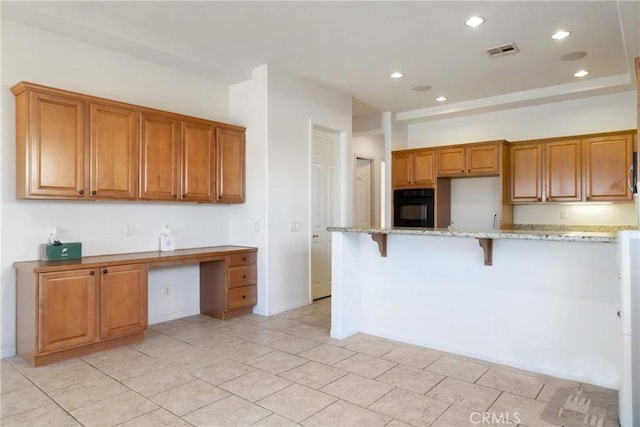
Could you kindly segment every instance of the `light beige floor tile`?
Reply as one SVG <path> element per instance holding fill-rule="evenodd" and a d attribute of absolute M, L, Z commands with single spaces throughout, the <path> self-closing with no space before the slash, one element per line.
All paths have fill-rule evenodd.
<path fill-rule="evenodd" d="M 283 373 L 280 376 L 300 384 L 316 389 L 318 389 L 348 374 L 348 372 L 337 368 L 326 365 L 314 361 L 310 361 L 300 366 Z"/>
<path fill-rule="evenodd" d="M 237 336 L 240 334 L 244 334 L 258 331 L 261 327 L 248 323 L 241 322 L 231 323 L 227 321 L 224 325 L 218 328 L 218 332 L 233 336 Z"/>
<path fill-rule="evenodd" d="M 376 380 L 387 384 L 395 386 L 421 394 L 424 394 L 445 378 L 444 376 L 430 372 L 404 365 L 398 365 L 382 375 L 376 378 Z"/>
<path fill-rule="evenodd" d="M 268 343 L 267 346 L 282 351 L 293 354 L 297 354 L 306 350 L 319 346 L 320 344 L 319 342 L 303 338 L 296 337 L 290 336 L 286 336 L 288 337 Z"/>
<path fill-rule="evenodd" d="M 443 356 L 425 368 L 426 370 L 465 381 L 470 382 L 474 382 L 490 368 L 488 366 L 449 356 Z"/>
<path fill-rule="evenodd" d="M 301 424 L 296 423 L 281 416 L 276 414 L 273 414 L 252 425 L 252 427 L 291 427 L 300 426 Z"/>
<path fill-rule="evenodd" d="M 7 369 L 3 368 L 2 372 L 0 375 L 0 394 L 10 393 L 22 389 L 32 387 L 33 385 L 29 380 L 16 369 L 10 366 Z"/>
<path fill-rule="evenodd" d="M 351 337 L 346 338 L 342 339 L 338 339 L 330 337 L 328 334 L 318 335 L 309 339 L 317 342 L 343 348 L 352 343 Z"/>
<path fill-rule="evenodd" d="M 255 402 L 267 396 L 285 388 L 292 383 L 277 376 L 261 371 L 257 370 L 237 378 L 225 383 L 219 385 L 219 387 L 243 398 L 252 402 Z"/>
<path fill-rule="evenodd" d="M 395 367 L 397 363 L 364 354 L 358 353 L 335 364 L 335 367 L 369 378 L 375 378 Z"/>
<path fill-rule="evenodd" d="M 169 369 L 176 371 L 188 371 L 203 366 L 221 359 L 223 357 L 218 353 L 200 349 L 196 347 L 192 346 L 192 348 L 176 353 L 172 353 L 168 355 L 157 357 L 157 360 L 167 367 Z"/>
<path fill-rule="evenodd" d="M 222 326 L 212 325 L 204 325 L 200 326 L 192 324 L 189 328 L 182 331 L 172 336 L 173 337 L 187 343 L 191 343 L 197 340 L 206 338 L 217 333 L 218 329 Z"/>
<path fill-rule="evenodd" d="M 538 427 L 545 427 L 554 425 L 541 420 L 540 417 L 547 403 L 509 393 L 502 393 L 495 403 L 489 408 L 488 413 L 498 419 L 509 420 L 515 423 Z"/>
<path fill-rule="evenodd" d="M 340 426 L 360 426 L 365 427 L 384 426 L 391 421 L 391 418 L 368 410 L 344 401 L 337 401 L 324 409 L 305 420 L 302 424 L 309 427 Z"/>
<path fill-rule="evenodd" d="M 271 412 L 263 408 L 236 396 L 231 396 L 193 412 L 183 417 L 188 422 L 198 427 L 211 427 L 214 419 L 216 427 L 220 427 L 224 426 L 235 427 L 249 426 L 267 417 Z"/>
<path fill-rule="evenodd" d="M 162 408 L 161 408 L 119 425 L 119 427 L 164 427 L 162 426 L 171 427 L 188 427 L 191 425 Z"/>
<path fill-rule="evenodd" d="M 241 362 L 245 362 L 263 355 L 272 351 L 274 349 L 257 344 L 246 342 L 244 342 L 228 348 L 222 349 L 216 353 L 223 358 L 232 359 Z"/>
<path fill-rule="evenodd" d="M 505 391 L 526 397 L 535 398 L 538 394 L 544 385 L 543 381 L 528 375 L 508 370 L 503 370 L 498 368 L 492 367 L 475 383 L 487 386 L 500 390 Z"/>
<path fill-rule="evenodd" d="M 169 321 L 155 324 L 149 326 L 149 328 L 169 336 L 174 336 L 179 335 L 193 326 L 192 324 L 181 319 L 178 319 Z"/>
<path fill-rule="evenodd" d="M 182 351 L 186 348 L 189 348 L 187 343 L 160 333 L 155 331 L 148 331 L 145 335 L 145 340 L 139 343 L 131 344 L 131 348 L 144 354 L 151 357 L 155 357 L 165 355 L 170 353 Z"/>
<path fill-rule="evenodd" d="M 179 416 L 182 416 L 229 396 L 229 393 L 215 386 L 200 380 L 196 380 L 154 395 L 150 397 L 151 400 L 160 405 L 169 411 Z"/>
<path fill-rule="evenodd" d="M 228 335 L 220 333 L 216 333 L 204 338 L 198 339 L 191 342 L 191 344 L 197 347 L 210 351 L 216 351 L 236 345 L 241 343 L 244 341 L 242 339 Z"/>
<path fill-rule="evenodd" d="M 386 427 L 411 427 L 411 425 L 395 419 L 388 424 L 387 425 Z M 455 427 L 453 426 L 446 426 L 449 427 Z"/>
<path fill-rule="evenodd" d="M 133 391 L 129 391 L 112 397 L 93 404 L 88 405 L 70 412 L 72 416 L 85 426 L 89 427 L 94 426 L 111 426 L 133 419 L 159 408 L 156 404 L 144 398 Z"/>
<path fill-rule="evenodd" d="M 319 327 L 311 325 L 306 324 L 302 324 L 298 326 L 284 330 L 283 332 L 290 335 L 297 336 L 303 338 L 312 338 L 321 335 L 327 335 L 329 328 L 327 327 Z"/>
<path fill-rule="evenodd" d="M 483 422 L 483 413 L 466 408 L 458 407 L 460 406 L 451 405 L 430 427 L 450 427 L 454 426 L 459 427 L 474 427 L 486 425 L 491 425 L 491 424 Z"/>
<path fill-rule="evenodd" d="M 555 380 L 546 380 L 545 384 L 540 392 L 536 397 L 536 399 L 541 401 L 548 402 L 550 401 L 556 391 L 560 388 L 570 388 L 577 392 L 580 386 L 579 383 L 569 381 Z"/>
<path fill-rule="evenodd" d="M 294 421 L 299 422 L 329 405 L 336 400 L 335 397 L 326 394 L 298 384 L 294 384 L 259 401 L 258 404 L 278 414 Z"/>
<path fill-rule="evenodd" d="M 48 404 L 53 403 L 51 399 L 37 387 L 31 386 L 32 387 L 25 388 L 9 393 L 3 394 L 0 400 L 0 416 L 3 418 L 7 417 L 37 408 Z"/>
<path fill-rule="evenodd" d="M 75 427 L 81 425 L 55 403 L 51 403 L 44 406 L 1 419 L 0 424 L 4 427 L 16 427 L 20 426 L 29 427 Z"/>
<path fill-rule="evenodd" d="M 174 372 L 171 370 L 161 369 L 139 376 L 126 379 L 122 381 L 126 386 L 136 391 L 146 397 L 195 381 L 195 377 L 183 372 Z"/>
<path fill-rule="evenodd" d="M 441 357 L 441 353 L 435 350 L 425 348 L 421 348 L 413 346 L 402 346 L 384 355 L 383 358 L 392 361 L 417 368 L 422 369 L 429 365 Z"/>
<path fill-rule="evenodd" d="M 380 339 L 373 339 L 365 336 L 344 347 L 346 349 L 376 357 L 380 357 L 398 348 L 399 344 Z"/>
<path fill-rule="evenodd" d="M 101 371 L 119 381 L 122 381 L 126 379 L 136 377 L 157 370 L 167 368 L 161 362 L 149 356 L 142 355 L 137 357 L 121 362 L 110 365 L 104 366 L 100 368 Z"/>
<path fill-rule="evenodd" d="M 518 372 L 519 370 L 520 369 L 514 367 L 503 365 L 485 360 L 472 358 L 471 357 L 466 359 L 470 361 L 479 364 L 486 365 L 486 366 L 499 368 L 503 370 L 506 370 L 514 372 Z"/>
<path fill-rule="evenodd" d="M 355 354 L 354 352 L 340 348 L 325 344 L 315 347 L 300 353 L 297 355 L 322 363 L 332 365 L 345 359 Z"/>
<path fill-rule="evenodd" d="M 349 374 L 320 389 L 322 391 L 355 404 L 366 407 L 393 389 L 395 387 L 353 374 Z"/>
<path fill-rule="evenodd" d="M 34 367 L 29 363 L 20 357 L 18 355 L 4 360 L 6 360 L 12 366 L 26 376 L 29 377 L 34 374 L 39 375 L 49 371 L 54 371 L 77 365 L 85 364 L 85 362 L 78 358 L 74 358 L 38 367 Z"/>
<path fill-rule="evenodd" d="M 245 363 L 273 374 L 278 374 L 301 365 L 307 362 L 307 359 L 302 358 L 288 353 L 278 351 L 274 351 L 247 362 Z"/>
<path fill-rule="evenodd" d="M 186 322 L 201 326 L 209 326 L 222 325 L 225 321 L 218 319 L 202 314 L 197 314 L 195 315 L 186 317 L 181 319 Z"/>
<path fill-rule="evenodd" d="M 49 396 L 67 411 L 71 411 L 125 392 L 129 390 L 127 387 L 107 376 L 102 376 L 82 383 L 71 385 L 71 386 L 49 392 Z"/>
<path fill-rule="evenodd" d="M 262 324 L 270 319 L 268 316 L 265 316 L 254 313 L 253 313 L 242 316 L 242 320 L 245 322 L 253 324 L 257 326 L 261 326 Z"/>
<path fill-rule="evenodd" d="M 311 306 L 305 306 L 300 308 L 290 310 L 277 314 L 275 317 L 287 319 L 294 320 L 301 317 L 312 314 L 315 312 L 314 308 Z"/>
<path fill-rule="evenodd" d="M 256 331 L 252 332 L 241 333 L 237 334 L 237 337 L 247 341 L 259 344 L 265 345 L 274 341 L 288 337 L 290 335 L 277 331 L 263 328 Z"/>
<path fill-rule="evenodd" d="M 216 385 L 229 381 L 235 378 L 246 374 L 255 370 L 255 369 L 234 360 L 226 359 L 222 359 L 188 372 L 189 374 L 205 381 L 211 384 Z"/>
<path fill-rule="evenodd" d="M 29 374 L 29 379 L 44 391 L 47 392 L 90 380 L 104 375 L 103 373 L 86 363 L 82 362 L 67 367 L 36 372 Z"/>
<path fill-rule="evenodd" d="M 84 361 L 93 366 L 98 368 L 104 366 L 122 362 L 137 357 L 141 356 L 141 353 L 127 346 L 115 348 L 90 354 L 82 357 Z"/>
<path fill-rule="evenodd" d="M 449 406 L 449 404 L 409 391 L 402 389 L 396 388 L 368 407 L 370 409 L 410 424 L 414 426 L 427 426 L 434 422 Z"/>
<path fill-rule="evenodd" d="M 331 316 L 327 314 L 320 314 L 316 312 L 308 315 L 302 316 L 296 319 L 297 321 L 309 324 L 316 326 L 323 327 L 329 325 L 331 322 Z"/>
<path fill-rule="evenodd" d="M 264 328 L 273 329 L 271 330 L 281 331 L 301 325 L 301 323 L 296 321 L 283 318 L 274 317 L 270 317 L 267 321 L 261 323 L 260 326 Z"/>
<path fill-rule="evenodd" d="M 500 391 L 495 389 L 467 382 L 452 378 L 446 378 L 426 394 L 429 397 L 470 409 L 482 412 L 488 409 L 499 396 Z"/>

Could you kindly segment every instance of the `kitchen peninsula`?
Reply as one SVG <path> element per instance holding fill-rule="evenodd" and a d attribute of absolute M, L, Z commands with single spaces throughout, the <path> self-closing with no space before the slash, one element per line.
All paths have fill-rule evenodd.
<path fill-rule="evenodd" d="M 617 313 L 619 302 L 617 277 L 615 233 L 571 233 L 492 230 L 487 232 L 461 231 L 442 229 L 366 229 L 333 227 L 332 272 L 332 338 L 343 338 L 361 332 L 569 379 L 615 388 L 619 386 L 620 364 L 618 359 L 619 327 Z M 477 247 L 483 240 L 492 242 L 493 265 L 486 267 L 486 251 Z M 385 245 L 386 257 L 380 255 Z"/>

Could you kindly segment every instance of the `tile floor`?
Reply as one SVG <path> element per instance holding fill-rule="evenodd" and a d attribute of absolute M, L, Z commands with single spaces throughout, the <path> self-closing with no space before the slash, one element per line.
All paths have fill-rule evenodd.
<path fill-rule="evenodd" d="M 250 315 L 224 322 L 200 315 L 150 326 L 143 342 L 34 369 L 18 357 L 1 360 L 1 425 L 6 426 L 168 426 L 423 426 L 446 427 L 477 425 L 480 415 L 472 413 L 518 414 L 521 425 L 532 427 L 550 425 L 538 418 L 557 387 L 594 387 L 362 334 L 336 341 L 328 336 L 330 321 L 330 299 L 323 299 L 312 305 L 269 317 Z"/>

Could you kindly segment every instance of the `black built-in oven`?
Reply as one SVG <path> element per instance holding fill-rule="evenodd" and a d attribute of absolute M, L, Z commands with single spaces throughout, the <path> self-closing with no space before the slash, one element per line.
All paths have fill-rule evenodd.
<path fill-rule="evenodd" d="M 434 189 L 408 189 L 406 190 L 394 190 L 394 227 L 419 227 L 434 228 Z"/>

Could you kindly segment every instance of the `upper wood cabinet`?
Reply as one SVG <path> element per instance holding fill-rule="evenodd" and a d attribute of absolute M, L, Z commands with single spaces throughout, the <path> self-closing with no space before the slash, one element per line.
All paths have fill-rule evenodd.
<path fill-rule="evenodd" d="M 536 143 L 531 144 L 515 144 L 510 147 L 509 198 L 511 202 L 536 202 L 542 200 L 542 144 Z"/>
<path fill-rule="evenodd" d="M 634 131 L 543 140 L 536 142 L 512 144 L 510 148 L 510 190 L 509 199 L 511 203 L 588 201 L 623 201 L 632 200 L 630 176 L 632 164 L 632 153 L 634 141 Z"/>
<path fill-rule="evenodd" d="M 245 133 L 233 130 L 218 128 L 216 134 L 216 143 L 217 199 L 218 202 L 232 203 L 244 202 L 245 198 Z"/>
<path fill-rule="evenodd" d="M 632 200 L 631 184 L 633 145 L 633 134 L 588 138 L 583 141 L 584 155 L 584 166 L 585 172 L 584 177 L 585 195 L 587 201 L 625 201 Z"/>
<path fill-rule="evenodd" d="M 16 197 L 21 198 L 65 198 L 80 199 L 85 197 L 85 159 L 86 155 L 85 136 L 85 124 L 86 106 L 85 102 L 70 97 L 27 90 L 23 90 L 16 95 L 16 159 L 17 178 Z"/>
<path fill-rule="evenodd" d="M 470 175 L 478 176 L 485 175 L 495 175 L 500 173 L 501 146 L 501 142 L 485 143 L 469 144 L 464 146 L 448 147 L 437 150 L 437 176 Z"/>
<path fill-rule="evenodd" d="M 113 106 L 91 103 L 90 108 L 90 145 L 89 150 L 90 168 L 90 197 L 122 199 L 135 199 L 137 195 L 138 155 L 138 112 Z"/>
<path fill-rule="evenodd" d="M 581 141 L 578 139 L 572 139 L 555 142 L 549 142 L 544 145 L 545 152 L 544 156 L 545 198 L 546 201 L 578 201 L 582 200 L 582 186 Z"/>
<path fill-rule="evenodd" d="M 419 150 L 392 152 L 392 185 L 394 189 L 402 188 L 423 187 L 433 187 L 436 181 L 435 172 L 435 151 L 430 149 L 421 149 Z"/>
<path fill-rule="evenodd" d="M 167 200 L 238 203 L 244 201 L 245 177 L 245 128 L 152 109 L 28 83 L 22 82 L 12 88 L 16 101 L 16 193 L 18 198 L 152 200 Z"/>

